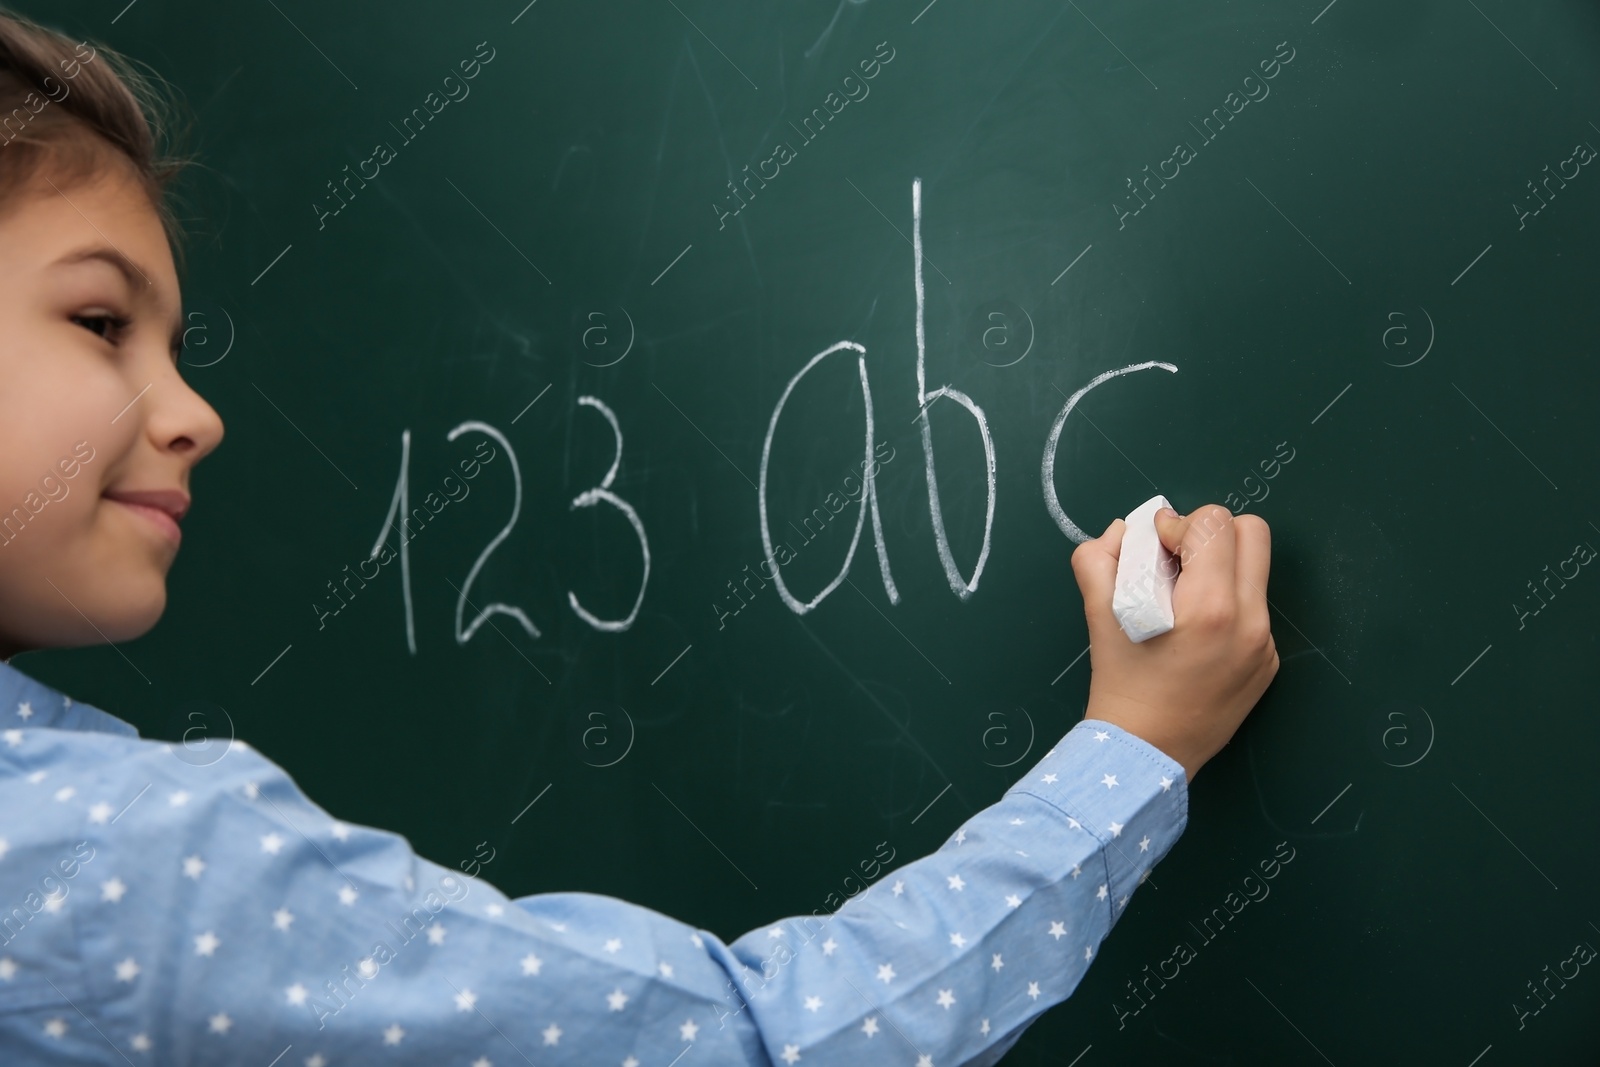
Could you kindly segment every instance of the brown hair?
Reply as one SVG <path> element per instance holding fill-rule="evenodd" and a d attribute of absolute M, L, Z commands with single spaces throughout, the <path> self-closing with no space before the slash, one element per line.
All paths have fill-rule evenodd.
<path fill-rule="evenodd" d="M 168 203 L 168 186 L 190 160 L 169 153 L 168 128 L 176 107 L 159 78 L 142 73 L 131 60 L 109 49 L 87 41 L 79 42 L 0 6 L 0 212 L 37 177 L 44 176 L 63 189 L 94 178 L 120 166 L 144 188 L 178 254 L 182 230 Z"/>

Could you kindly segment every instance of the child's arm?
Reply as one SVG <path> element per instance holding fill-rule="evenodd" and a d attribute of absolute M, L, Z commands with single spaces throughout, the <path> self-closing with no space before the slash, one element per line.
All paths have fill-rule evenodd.
<path fill-rule="evenodd" d="M 37 822 L 17 829 L 3 864 L 47 869 L 75 840 L 92 844 L 60 906 L 27 922 L 0 947 L 0 1036 L 23 1062 L 340 1064 L 445 1063 L 667 1067 L 668 1063 L 949 1065 L 994 1063 L 1036 1016 L 1071 993 L 1138 884 L 1184 829 L 1187 802 L 1185 766 L 1129 731 L 1168 722 L 1105 653 L 1115 647 L 1108 572 L 1122 531 L 1117 525 L 1073 556 L 1090 617 L 1096 676 L 1087 718 L 997 803 L 973 816 L 939 851 L 891 872 L 832 916 L 789 917 L 728 944 L 648 909 L 592 894 L 560 893 L 509 900 L 491 886 L 416 857 L 400 835 L 337 823 L 303 796 L 283 771 L 243 744 L 211 767 L 187 766 L 161 745 L 111 735 L 25 728 L 6 740 L 0 798 L 9 810 L 38 810 Z M 1272 677 L 1254 644 L 1255 604 L 1235 589 L 1233 525 L 1208 542 L 1189 528 L 1173 632 L 1137 647 L 1168 645 L 1175 662 L 1198 673 L 1171 697 L 1177 728 L 1161 736 L 1177 755 L 1201 761 L 1227 738 L 1213 722 L 1232 713 L 1249 686 Z M 1224 568 L 1239 610 L 1220 612 L 1193 592 L 1219 598 Z M 1238 523 L 1239 575 L 1261 563 Z M 1217 708 L 1186 710 L 1207 684 L 1217 686 Z"/>

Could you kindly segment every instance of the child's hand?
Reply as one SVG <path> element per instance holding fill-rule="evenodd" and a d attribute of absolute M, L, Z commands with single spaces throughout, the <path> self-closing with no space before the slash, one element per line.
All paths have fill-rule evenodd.
<path fill-rule="evenodd" d="M 1275 676 L 1280 662 L 1271 633 L 1266 593 L 1270 558 L 1270 533 L 1265 521 L 1251 513 L 1234 517 L 1228 508 L 1212 503 L 1182 518 L 1168 508 L 1157 514 L 1156 525 L 1162 544 L 1180 558 L 1182 569 L 1173 592 L 1174 629 L 1137 645 L 1125 635 L 1111 611 L 1117 563 L 1126 524 L 1117 518 L 1101 537 L 1079 545 L 1071 558 L 1084 600 L 1091 645 L 1091 683 L 1086 718 L 1108 721 L 1149 742 L 1184 766 L 1190 780 L 1229 740 Z"/>

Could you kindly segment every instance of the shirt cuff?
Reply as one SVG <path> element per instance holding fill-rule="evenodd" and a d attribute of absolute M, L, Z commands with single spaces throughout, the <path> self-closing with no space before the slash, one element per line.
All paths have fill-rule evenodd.
<path fill-rule="evenodd" d="M 1007 794 L 1025 793 L 1052 805 L 1067 817 L 1069 829 L 1088 833 L 1098 841 L 1106 864 L 1098 896 L 1105 903 L 1110 923 L 1114 926 L 1135 890 L 1180 837 L 1187 824 L 1187 776 L 1181 765 L 1151 744 L 1110 723 L 1087 718 L 1076 725 Z"/>

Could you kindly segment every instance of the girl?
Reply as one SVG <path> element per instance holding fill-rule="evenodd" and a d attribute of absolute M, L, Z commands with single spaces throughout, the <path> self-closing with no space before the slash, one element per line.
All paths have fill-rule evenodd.
<path fill-rule="evenodd" d="M 1265 598 L 1270 550 L 1266 524 L 1212 504 L 1185 518 L 1167 510 L 1157 529 L 1184 564 L 1173 598 L 1176 628 L 1140 645 L 1127 640 L 1110 611 L 1122 520 L 1072 554 L 1092 637 L 1092 679 L 1087 716 L 995 804 L 972 817 L 936 853 L 892 870 L 833 914 L 787 917 L 731 942 L 622 901 L 573 892 L 509 899 L 492 886 L 417 857 L 400 835 L 338 822 L 306 798 L 282 770 L 239 741 L 226 759 L 194 767 L 177 746 L 141 739 L 133 726 L 0 664 L 0 1042 L 6 1063 L 181 1064 L 560 1063 L 638 1067 L 689 1064 L 994 1064 L 1041 1013 L 1070 995 L 1135 889 L 1186 826 L 1188 779 L 1227 742 L 1278 669 Z M 145 88 L 115 54 L 0 13 L 0 523 L 0 654 L 133 639 L 160 618 L 195 466 L 224 436 L 218 414 L 180 378 L 181 301 L 163 187 L 174 171 L 152 136 Z"/>

